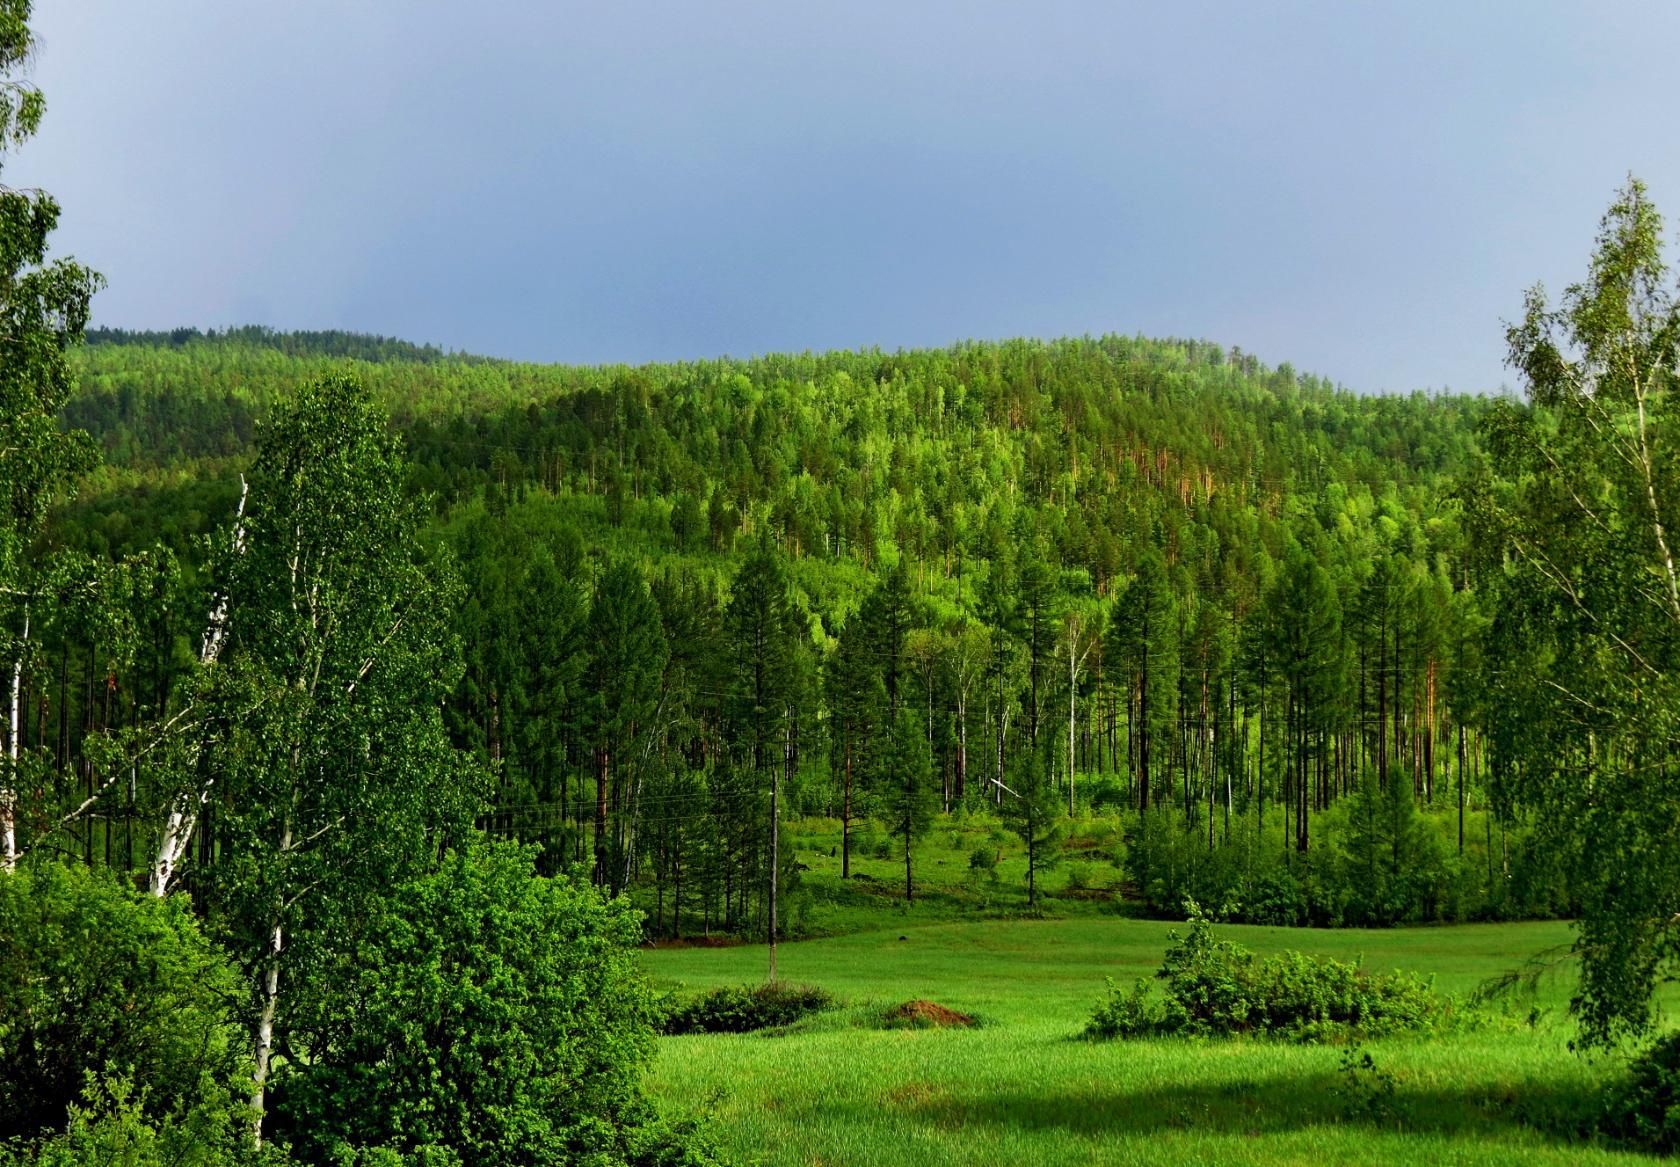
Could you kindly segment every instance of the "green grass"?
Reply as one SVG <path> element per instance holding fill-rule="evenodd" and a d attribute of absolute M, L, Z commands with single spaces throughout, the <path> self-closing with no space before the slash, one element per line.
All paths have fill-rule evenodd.
<path fill-rule="evenodd" d="M 914 923 L 1033 916 L 1053 917 L 1109 915 L 1128 910 L 1117 894 L 1126 879 L 1116 857 L 1123 852 L 1123 825 L 1116 817 L 1086 817 L 1073 821 L 1061 854 L 1062 861 L 1040 876 L 1040 904 L 1029 910 L 1026 892 L 1026 866 L 1020 840 L 986 814 L 945 817 L 912 849 L 916 902 L 906 905 L 902 842 L 872 825 L 854 826 L 851 880 L 841 881 L 839 820 L 809 818 L 790 824 L 802 885 L 792 909 L 791 928 L 795 936 L 833 936 L 888 926 L 898 919 Z M 969 866 L 974 849 L 987 847 L 998 860 L 992 872 L 976 871 Z M 878 854 L 870 845 L 877 842 L 886 844 Z"/>
<path fill-rule="evenodd" d="M 828 987 L 852 1006 L 774 1035 L 663 1038 L 650 1085 L 671 1108 L 710 1116 L 714 1133 L 739 1162 L 790 1165 L 1178 1163 L 1586 1163 L 1637 1160 L 1536 1129 L 1525 1117 L 1576 1112 L 1614 1061 L 1587 1062 L 1568 1051 L 1567 982 L 1550 978 L 1503 1023 L 1441 1037 L 1390 1039 L 1365 1045 L 1396 1086 L 1392 1114 L 1353 1118 L 1342 1091 L 1341 1050 L 1253 1040 L 1087 1043 L 1075 1037 L 1111 975 L 1123 983 L 1158 966 L 1171 924 L 1114 917 L 927 923 L 910 916 L 881 929 L 781 946 L 781 975 Z M 1261 952 L 1291 948 L 1436 975 L 1441 991 L 1465 994 L 1483 980 L 1570 939 L 1564 923 L 1522 923 L 1379 931 L 1305 931 L 1231 926 L 1222 932 Z M 763 979 L 766 953 L 761 946 L 650 950 L 645 962 L 657 981 L 696 989 Z M 879 1030 L 871 1024 L 881 1007 L 919 996 L 979 1016 L 987 1023 L 973 1030 Z M 1541 1011 L 1534 1029 L 1520 1021 L 1532 1005 Z"/>

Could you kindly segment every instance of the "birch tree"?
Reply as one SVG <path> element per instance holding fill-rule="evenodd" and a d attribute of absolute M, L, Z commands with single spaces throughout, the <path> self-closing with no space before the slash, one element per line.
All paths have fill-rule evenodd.
<path fill-rule="evenodd" d="M 49 567 L 30 550 L 50 507 L 73 492 L 77 478 L 95 459 L 86 434 L 63 430 L 58 417 L 75 384 L 66 351 L 81 340 L 100 277 L 70 258 L 47 260 L 48 240 L 60 217 L 59 204 L 46 192 L 0 186 L 0 602 L 0 646 L 6 663 L 4 751 L 0 756 L 0 870 L 12 870 L 18 856 L 18 771 L 22 763 L 24 673 L 39 620 L 37 595 Z M 25 76 L 34 50 L 29 0 L 0 0 L 0 160 L 35 136 L 45 109 L 44 96 Z"/>
<path fill-rule="evenodd" d="M 1077 702 L 1080 688 L 1085 676 L 1087 661 L 1103 639 L 1103 610 L 1093 596 L 1085 598 L 1071 598 L 1062 612 L 1061 648 L 1067 667 L 1067 701 L 1066 750 L 1068 809 L 1069 816 L 1075 814 L 1075 789 Z"/>
<path fill-rule="evenodd" d="M 1536 807 L 1558 855 L 1572 861 L 1582 908 L 1577 942 L 1583 977 L 1574 1006 L 1590 1043 L 1648 1029 L 1655 986 L 1680 972 L 1680 837 L 1675 830 L 1680 752 L 1680 578 L 1674 559 L 1680 468 L 1676 365 L 1680 358 L 1680 298 L 1662 258 L 1662 222 L 1640 182 L 1630 179 L 1604 216 L 1585 280 L 1569 286 L 1554 307 L 1539 286 L 1527 293 L 1522 318 L 1508 329 L 1509 363 L 1526 382 L 1528 408 L 1505 403 L 1486 431 L 1495 475 L 1468 488 L 1481 539 L 1505 552 L 1486 582 L 1497 589 L 1493 643 L 1501 646 L 1487 702 L 1496 784 Z"/>
<path fill-rule="evenodd" d="M 212 901 L 251 980 L 254 1135 L 261 1140 L 265 1092 L 287 1026 L 286 991 L 304 992 L 358 913 L 467 828 L 478 792 L 474 776 L 446 741 L 440 706 L 459 678 L 459 652 L 446 627 L 457 596 L 418 542 L 421 508 L 404 493 L 405 463 L 382 415 L 355 380 L 331 376 L 306 387 L 280 410 L 261 440 L 253 470 L 245 549 L 229 572 L 228 647 L 216 682 L 221 711 L 202 763 L 213 774 L 222 804 L 216 865 L 206 874 Z"/>

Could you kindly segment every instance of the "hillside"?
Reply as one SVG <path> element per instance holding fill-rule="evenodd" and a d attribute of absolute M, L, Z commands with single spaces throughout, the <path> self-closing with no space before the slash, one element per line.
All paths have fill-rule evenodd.
<path fill-rule="evenodd" d="M 1253 553 L 1252 523 L 1275 553 L 1278 526 L 1306 507 L 1338 536 L 1369 530 L 1380 512 L 1407 534 L 1440 517 L 1432 486 L 1467 463 L 1482 398 L 1362 397 L 1207 343 L 1122 338 L 972 344 L 934 351 L 808 354 L 637 367 L 534 366 L 447 355 L 378 338 L 234 330 L 213 336 L 98 333 L 80 356 L 81 387 L 66 420 L 94 434 L 110 471 L 88 498 L 192 478 L 229 482 L 270 403 L 308 378 L 341 368 L 356 372 L 391 413 L 419 467 L 417 484 L 450 506 L 478 497 L 591 496 L 644 532 L 705 517 L 705 530 L 673 533 L 671 549 L 724 548 L 738 537 L 771 527 L 792 556 L 871 563 L 890 545 L 950 568 L 960 545 L 985 559 L 1020 511 L 1041 512 L 1062 562 L 1084 567 L 1102 591 L 1147 541 L 1206 570 L 1222 547 Z"/>
<path fill-rule="evenodd" d="M 1464 548 L 1454 486 L 1476 457 L 1476 426 L 1491 404 L 1477 397 L 1364 397 L 1208 342 L 1117 337 L 963 344 L 942 350 L 805 354 L 634 367 L 536 366 L 454 355 L 380 338 L 238 329 L 224 333 L 100 334 L 76 356 L 82 385 L 64 420 L 91 433 L 105 460 L 49 527 L 52 541 L 104 559 L 167 547 L 179 594 L 139 652 L 111 667 L 117 692 L 168 692 L 198 631 L 204 537 L 227 526 L 263 417 L 308 379 L 349 371 L 390 415 L 465 591 L 456 621 L 467 672 L 447 714 L 454 736 L 498 772 L 495 829 L 545 842 L 553 863 L 623 850 L 612 884 L 663 902 L 665 882 L 684 880 L 683 833 L 726 819 L 735 842 L 705 860 L 708 884 L 682 888 L 729 929 L 753 927 L 763 904 L 760 794 L 707 764 L 735 732 L 729 602 L 743 562 L 786 574 L 795 624 L 788 688 L 790 811 L 840 817 L 839 847 L 849 858 L 859 824 L 893 821 L 880 756 L 891 721 L 849 722 L 839 678 L 850 655 L 887 686 L 889 708 L 918 707 L 940 810 L 1007 787 L 1023 743 L 1037 745 L 1056 789 L 1080 773 L 1080 791 L 1112 808 L 1176 802 L 1184 815 L 1131 842 L 1130 894 L 1169 912 L 1187 890 L 1211 897 L 1312 845 L 1313 821 L 1334 809 L 1333 833 L 1360 807 L 1362 773 L 1405 771 L 1421 807 L 1457 807 L 1461 855 L 1467 812 L 1486 804 L 1471 674 L 1455 667 L 1475 612 L 1458 570 Z M 658 722 L 624 727 L 663 763 L 600 774 L 591 746 L 592 607 L 631 600 L 649 580 L 669 661 L 657 678 Z M 1466 858 L 1464 871 L 1406 880 L 1391 904 L 1355 906 L 1287 868 L 1268 918 L 1322 921 L 1551 910 L 1551 891 L 1512 892 L 1487 863 Z M 1246 858 L 1220 876 L 1195 859 L 1195 805 L 1204 807 L 1203 854 L 1214 854 L 1215 834 Z M 1311 621 L 1312 661 L 1275 660 L 1298 621 Z M 889 611 L 892 632 L 869 631 L 871 594 Z M 1269 828 L 1288 848 L 1253 848 Z M 660 800 L 696 811 L 672 819 Z"/>

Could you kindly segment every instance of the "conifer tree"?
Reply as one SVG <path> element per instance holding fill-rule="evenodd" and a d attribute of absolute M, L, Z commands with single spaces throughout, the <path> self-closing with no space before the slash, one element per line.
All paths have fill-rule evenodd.
<path fill-rule="evenodd" d="M 616 893 L 628 882 L 641 783 L 647 772 L 644 743 L 650 747 L 656 737 L 662 682 L 668 652 L 659 613 L 640 571 L 629 562 L 616 562 L 603 573 L 590 608 L 586 636 L 590 659 L 585 672 L 586 718 L 593 749 L 596 789 L 594 848 L 595 881 Z M 609 809 L 615 813 L 614 832 L 608 839 Z"/>
<path fill-rule="evenodd" d="M 1011 795 L 1006 797 L 1003 807 L 1005 820 L 1011 830 L 1021 839 L 1026 851 L 1028 899 L 1030 906 L 1038 904 L 1040 875 L 1059 862 L 1065 823 L 1057 795 L 1047 773 L 1040 751 L 1027 750 L 1020 753 L 1011 772 Z"/>
<path fill-rule="evenodd" d="M 920 719 L 910 709 L 901 709 L 891 723 L 883 749 L 881 793 L 880 797 L 885 819 L 890 831 L 899 838 L 904 862 L 906 901 L 914 900 L 913 845 L 929 831 L 937 813 L 938 801 L 931 780 L 931 759 Z"/>

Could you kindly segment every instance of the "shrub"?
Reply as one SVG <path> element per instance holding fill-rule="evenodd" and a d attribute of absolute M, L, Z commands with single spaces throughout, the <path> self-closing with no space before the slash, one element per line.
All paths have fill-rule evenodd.
<path fill-rule="evenodd" d="M 227 1124 L 237 1127 L 243 1106 L 233 1100 L 249 1087 L 239 1055 L 244 1038 L 229 1012 L 240 991 L 234 970 L 204 937 L 182 897 L 157 900 L 124 887 L 110 872 L 49 862 L 37 868 L 0 875 L 0 1132 L 28 1136 L 47 1128 L 63 1131 L 91 1076 L 124 1080 L 124 1106 L 148 1122 L 215 1110 Z"/>
<path fill-rule="evenodd" d="M 1680 1033 L 1671 1033 L 1660 1038 L 1630 1062 L 1628 1079 L 1610 1095 L 1605 1125 L 1613 1136 L 1654 1152 L 1667 1155 L 1680 1150 Z"/>
<path fill-rule="evenodd" d="M 392 890 L 354 963 L 338 971 L 339 992 L 303 1004 L 295 1029 L 310 1057 L 286 1062 L 275 1079 L 272 1103 L 275 1134 L 309 1162 L 337 1162 L 363 1148 L 361 1162 L 535 1166 L 579 1162 L 612 1166 L 653 1160 L 687 1150 L 661 1146 L 657 1121 L 640 1092 L 639 1075 L 654 1051 L 657 1005 L 635 958 L 641 931 L 639 912 L 579 882 L 536 875 L 534 849 L 507 844 L 477 844 L 447 856 L 437 870 Z"/>
<path fill-rule="evenodd" d="M 223 1105 L 197 1106 L 180 1115 L 150 1116 L 127 1078 L 113 1077 L 88 1083 L 82 1102 L 68 1107 L 66 1124 L 50 1136 L 0 1148 L 0 1165 L 7 1167 L 85 1167 L 90 1164 L 108 1164 L 126 1167 L 283 1167 L 287 1161 L 279 1152 L 256 1153 L 243 1144 L 242 1132 L 234 1128 Z"/>
<path fill-rule="evenodd" d="M 1342 1100 L 1345 1120 L 1355 1122 L 1366 1122 L 1383 1126 L 1397 1125 L 1406 1116 L 1397 1099 L 1397 1083 L 1393 1074 L 1378 1065 L 1370 1053 L 1354 1046 L 1343 1050 L 1339 1071 L 1341 1080 L 1338 1090 Z"/>
<path fill-rule="evenodd" d="M 1184 936 L 1175 931 L 1156 977 L 1165 982 L 1164 1000 L 1157 1006 L 1145 981 L 1138 982 L 1129 995 L 1118 994 L 1111 981 L 1107 1000 L 1098 1006 L 1084 1033 L 1092 1037 L 1133 1037 L 1153 1034 L 1228 1035 L 1248 1033 L 1287 1035 L 1303 1040 L 1321 1040 L 1349 1032 L 1377 1035 L 1430 1026 L 1446 1018 L 1446 1004 L 1435 996 L 1428 981 L 1406 974 L 1373 975 L 1354 964 L 1289 952 L 1263 959 L 1240 945 L 1214 938 L 1211 920 L 1192 900 L 1186 904 L 1191 926 Z"/>
<path fill-rule="evenodd" d="M 1083 1036 L 1093 1039 L 1120 1039 L 1144 1037 L 1159 1033 L 1164 1027 L 1164 1013 L 1158 1001 L 1153 1000 L 1148 980 L 1138 979 L 1129 992 L 1122 993 L 1112 979 L 1107 978 L 1107 998 L 1097 1008 L 1083 1031 Z"/>
<path fill-rule="evenodd" d="M 817 986 L 778 983 L 765 985 L 723 987 L 669 1010 L 662 1030 L 669 1035 L 704 1033 L 743 1033 L 789 1025 L 809 1014 L 829 1008 L 833 1005 L 832 995 Z"/>
<path fill-rule="evenodd" d="M 983 844 L 974 848 L 969 857 L 968 865 L 971 870 L 984 873 L 993 871 L 997 865 L 997 852 L 994 846 L 987 844 Z"/>

